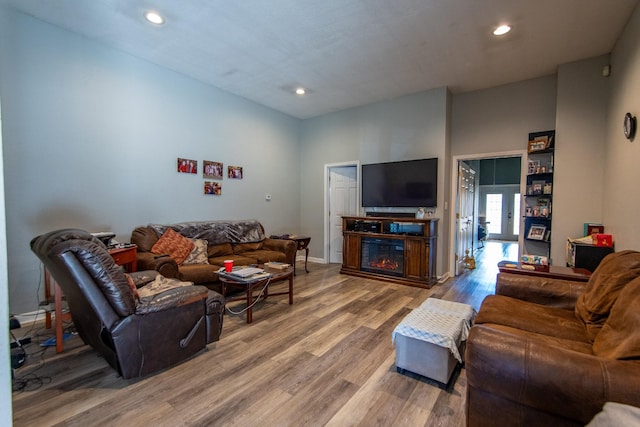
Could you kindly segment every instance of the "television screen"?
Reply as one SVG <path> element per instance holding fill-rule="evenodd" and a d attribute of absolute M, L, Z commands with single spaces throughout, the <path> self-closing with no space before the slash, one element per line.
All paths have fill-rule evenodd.
<path fill-rule="evenodd" d="M 437 201 L 437 174 L 438 158 L 371 164 L 362 165 L 362 207 L 436 207 Z"/>

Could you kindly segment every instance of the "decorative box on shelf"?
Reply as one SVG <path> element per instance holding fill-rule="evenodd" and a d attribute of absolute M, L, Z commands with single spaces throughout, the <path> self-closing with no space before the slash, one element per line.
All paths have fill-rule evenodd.
<path fill-rule="evenodd" d="M 594 234 L 590 235 L 592 236 L 592 240 L 594 245 L 600 247 L 613 247 L 613 238 L 611 234 L 594 233 Z"/>

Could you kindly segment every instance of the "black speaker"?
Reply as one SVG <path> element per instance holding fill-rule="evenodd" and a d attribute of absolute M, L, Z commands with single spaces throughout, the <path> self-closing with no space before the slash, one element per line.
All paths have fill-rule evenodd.
<path fill-rule="evenodd" d="M 11 368 L 16 369 L 24 365 L 26 360 L 26 353 L 23 348 L 19 347 L 12 349 L 11 350 Z"/>

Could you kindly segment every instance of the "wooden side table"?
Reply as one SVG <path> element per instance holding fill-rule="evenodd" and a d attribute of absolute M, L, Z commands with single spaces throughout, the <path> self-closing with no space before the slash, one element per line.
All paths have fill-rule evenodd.
<path fill-rule="evenodd" d="M 137 246 L 133 245 L 128 247 L 120 248 L 113 248 L 108 250 L 108 251 L 114 260 L 116 264 L 124 266 L 127 272 L 135 272 L 137 269 Z"/>
<path fill-rule="evenodd" d="M 63 330 L 62 328 L 63 322 L 71 320 L 71 313 L 68 311 L 63 311 L 62 302 L 64 297 L 63 293 L 58 284 L 45 268 L 45 303 L 54 305 L 55 330 L 56 346 L 56 353 L 61 353 L 63 350 Z M 137 260 L 136 255 L 138 247 L 134 245 L 129 247 L 108 249 L 108 251 L 113 258 L 116 264 L 125 267 L 127 272 L 135 272 L 137 267 Z M 48 308 L 45 313 L 45 325 L 48 330 L 52 327 L 52 311 Z"/>
<path fill-rule="evenodd" d="M 521 263 L 509 261 L 502 261 L 498 263 L 499 271 L 501 272 L 526 275 L 543 277 L 556 279 L 569 280 L 583 282 L 588 282 L 591 275 L 590 271 L 583 268 L 575 268 L 559 266 L 526 265 Z"/>
<path fill-rule="evenodd" d="M 305 272 L 307 273 L 309 272 L 307 266 L 309 250 L 308 246 L 310 242 L 311 238 L 307 236 L 295 235 L 289 235 L 288 239 L 296 241 L 297 247 L 297 251 L 305 250 Z M 296 264 L 294 258 L 294 276 L 296 273 Z"/>
<path fill-rule="evenodd" d="M 307 266 L 309 250 L 308 246 L 312 237 L 292 234 L 284 234 L 282 235 L 271 235 L 270 238 L 275 239 L 292 240 L 296 242 L 297 247 L 296 251 L 305 250 L 305 272 L 307 273 L 309 272 Z M 293 264 L 294 270 L 294 276 L 296 273 L 296 261 L 294 256 Z"/>

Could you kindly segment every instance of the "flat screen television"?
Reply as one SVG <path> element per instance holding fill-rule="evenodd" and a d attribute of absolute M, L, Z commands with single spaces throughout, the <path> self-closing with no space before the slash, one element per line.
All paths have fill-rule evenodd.
<path fill-rule="evenodd" d="M 362 165 L 362 175 L 361 179 L 362 193 L 362 207 L 437 207 L 437 194 L 438 158 L 425 159 L 371 164 Z"/>

